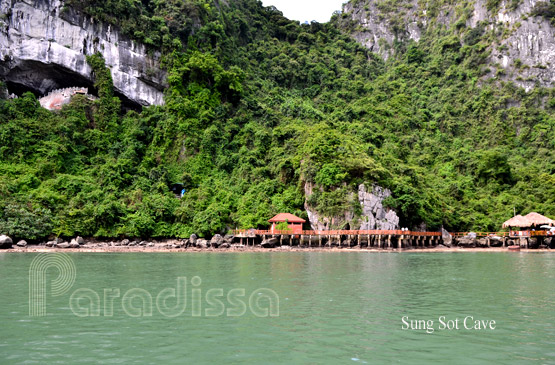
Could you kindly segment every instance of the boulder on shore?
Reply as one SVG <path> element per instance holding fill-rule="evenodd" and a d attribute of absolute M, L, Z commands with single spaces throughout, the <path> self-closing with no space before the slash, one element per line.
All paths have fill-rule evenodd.
<path fill-rule="evenodd" d="M 129 239 L 125 239 L 121 241 L 121 245 L 124 246 L 128 246 L 130 244 L 130 240 Z"/>
<path fill-rule="evenodd" d="M 79 244 L 76 239 L 72 239 L 69 244 L 70 247 L 73 248 L 79 248 Z"/>
<path fill-rule="evenodd" d="M 16 245 L 19 247 L 25 247 L 27 246 L 27 242 L 25 240 L 22 240 L 18 241 Z"/>
<path fill-rule="evenodd" d="M 463 247 L 476 247 L 477 242 L 476 238 L 464 237 L 460 237 L 462 238 L 457 238 L 456 241 L 457 245 Z"/>
<path fill-rule="evenodd" d="M 67 242 L 61 242 L 63 243 L 58 243 L 55 247 L 64 249 L 69 248 L 71 247 L 69 243 Z"/>
<path fill-rule="evenodd" d="M 277 244 L 279 242 L 278 238 L 273 237 L 265 240 L 263 242 L 262 240 L 261 247 L 266 248 L 274 248 Z"/>
<path fill-rule="evenodd" d="M 220 248 L 230 248 L 231 246 L 232 245 L 228 242 L 224 241 L 219 247 Z"/>
<path fill-rule="evenodd" d="M 12 248 L 13 242 L 11 238 L 5 235 L 0 235 L 0 247 L 1 249 L 5 249 Z"/>
<path fill-rule="evenodd" d="M 481 247 L 488 247 L 488 238 L 481 238 L 477 240 L 478 246 Z"/>
<path fill-rule="evenodd" d="M 85 240 L 80 236 L 77 236 L 75 239 L 76 242 L 80 245 L 81 245 L 85 244 Z"/>
<path fill-rule="evenodd" d="M 196 246 L 197 244 L 198 236 L 196 234 L 192 234 L 189 239 L 189 241 L 192 246 Z"/>
<path fill-rule="evenodd" d="M 196 242 L 196 247 L 203 248 L 208 248 L 209 246 L 209 242 L 207 240 L 203 239 L 197 239 Z"/>
<path fill-rule="evenodd" d="M 533 249 L 537 249 L 539 246 L 539 242 L 538 238 L 534 237 L 530 237 L 528 240 L 528 247 Z"/>
<path fill-rule="evenodd" d="M 503 238 L 499 236 L 491 236 L 490 238 L 489 236 L 490 242 L 490 246 L 493 247 L 499 247 L 503 246 Z"/>
<path fill-rule="evenodd" d="M 452 245 L 453 239 L 451 234 L 446 230 L 442 228 L 441 230 L 442 236 L 443 245 L 449 247 L 453 246 Z"/>
<path fill-rule="evenodd" d="M 213 236 L 210 242 L 211 247 L 213 247 L 218 248 L 224 241 L 223 237 L 219 234 L 217 234 Z"/>

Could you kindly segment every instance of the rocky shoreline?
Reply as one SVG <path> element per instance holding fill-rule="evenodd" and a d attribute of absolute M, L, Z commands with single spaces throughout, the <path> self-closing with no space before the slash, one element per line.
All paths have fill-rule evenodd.
<path fill-rule="evenodd" d="M 262 244 L 250 245 L 245 245 L 235 242 L 235 237 L 230 235 L 224 236 L 216 235 L 210 240 L 202 239 L 194 235 L 187 239 L 137 240 L 124 239 L 120 240 L 107 240 L 85 239 L 81 237 L 76 237 L 70 240 L 64 240 L 59 238 L 37 244 L 28 244 L 23 239 L 14 244 L 12 239 L 3 235 L 0 239 L 0 246 L 4 249 L 0 252 L 116 252 L 120 253 L 125 252 L 292 252 L 381 252 L 385 253 L 390 252 L 507 252 L 508 248 L 501 245 L 488 245 L 484 242 L 473 241 L 466 244 L 459 244 L 460 239 L 455 240 L 456 246 L 450 247 L 442 245 L 431 247 L 412 247 L 400 249 L 394 248 L 389 249 L 368 247 L 350 246 L 336 246 L 338 245 L 320 247 L 312 246 L 292 246 L 288 245 L 278 246 Z M 555 252 L 543 244 L 542 246 L 534 249 L 523 248 L 520 252 Z"/>
<path fill-rule="evenodd" d="M 458 237 L 453 239 L 453 244 L 462 248 L 487 248 L 502 247 L 517 246 L 528 249 L 555 249 L 555 239 L 552 237 L 544 237 L 540 236 L 534 237 L 510 237 L 490 236 L 478 238 L 475 233 L 470 233 L 463 237 Z"/>

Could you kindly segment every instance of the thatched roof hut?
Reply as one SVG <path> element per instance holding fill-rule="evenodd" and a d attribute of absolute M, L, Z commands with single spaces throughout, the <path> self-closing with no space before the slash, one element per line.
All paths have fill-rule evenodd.
<path fill-rule="evenodd" d="M 516 227 L 529 227 L 531 224 L 526 218 L 520 215 L 518 215 L 504 222 L 502 226 L 503 228 Z"/>
<path fill-rule="evenodd" d="M 523 228 L 535 226 L 546 225 L 555 225 L 555 221 L 549 218 L 535 212 L 531 212 L 525 216 L 518 215 L 510 219 L 503 223 L 503 228 L 516 227 Z"/>
<path fill-rule="evenodd" d="M 530 212 L 532 213 L 527 214 L 524 218 L 528 220 L 531 224 L 532 225 L 540 226 L 541 225 L 554 225 L 555 221 L 549 218 L 535 212 Z"/>

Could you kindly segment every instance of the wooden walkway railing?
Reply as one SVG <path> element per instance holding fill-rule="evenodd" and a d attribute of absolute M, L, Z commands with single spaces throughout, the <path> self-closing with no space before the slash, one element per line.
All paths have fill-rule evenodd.
<path fill-rule="evenodd" d="M 320 236 L 318 235 L 326 236 L 333 235 L 331 236 L 344 235 L 379 235 L 416 236 L 437 237 L 441 236 L 441 232 L 420 232 L 414 231 L 392 230 L 305 230 L 301 231 L 285 230 L 235 230 L 233 234 L 238 235 L 246 234 L 263 235 L 295 235 Z"/>

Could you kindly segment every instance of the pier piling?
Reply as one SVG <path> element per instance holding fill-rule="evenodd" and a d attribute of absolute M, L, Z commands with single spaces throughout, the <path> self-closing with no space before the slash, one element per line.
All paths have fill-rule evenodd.
<path fill-rule="evenodd" d="M 316 245 L 316 235 L 318 242 L 318 247 L 332 247 L 335 245 L 343 249 L 345 245 L 349 248 L 357 247 L 361 248 L 366 244 L 366 248 L 393 249 L 397 249 L 401 250 L 412 247 L 417 248 L 433 247 L 442 242 L 440 232 L 415 232 L 403 230 L 352 230 L 330 231 L 300 231 L 289 232 L 269 230 L 235 230 L 235 237 L 241 245 L 254 246 L 261 242 L 271 239 L 279 239 L 279 246 L 287 245 L 291 246 L 312 247 L 313 240 Z M 530 243 L 526 238 L 521 237 L 520 242 L 523 247 L 529 247 Z M 503 237 L 503 247 L 509 244 L 507 237 Z M 491 247 L 491 238 L 486 238 L 487 245 Z"/>

